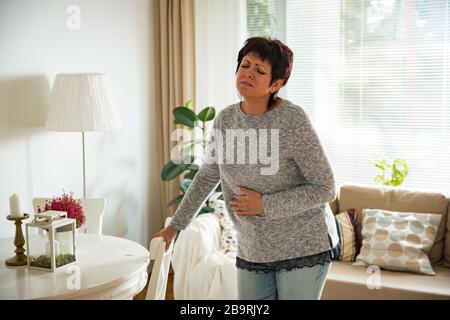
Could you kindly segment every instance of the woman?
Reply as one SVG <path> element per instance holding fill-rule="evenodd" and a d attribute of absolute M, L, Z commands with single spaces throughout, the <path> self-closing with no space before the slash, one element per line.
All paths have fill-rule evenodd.
<path fill-rule="evenodd" d="M 240 103 L 229 106 L 220 112 L 214 123 L 214 129 L 223 136 L 213 135 L 209 147 L 215 149 L 202 165 L 168 227 L 158 232 L 155 236 L 162 236 L 169 244 L 179 230 L 183 230 L 189 224 L 195 213 L 220 181 L 222 186 L 226 207 L 238 233 L 238 249 L 236 265 L 238 269 L 238 299 L 319 299 L 330 267 L 337 239 L 333 216 L 328 205 L 335 197 L 335 183 L 332 170 L 318 138 L 307 116 L 301 107 L 277 96 L 279 89 L 287 83 L 292 69 L 293 52 L 278 40 L 256 37 L 248 39 L 238 55 L 238 64 L 236 72 L 236 87 L 243 99 Z M 264 155 L 261 151 L 267 150 L 269 144 L 270 156 Z M 256 163 L 254 150 L 259 157 Z M 249 148 L 244 141 L 247 136 Z"/>

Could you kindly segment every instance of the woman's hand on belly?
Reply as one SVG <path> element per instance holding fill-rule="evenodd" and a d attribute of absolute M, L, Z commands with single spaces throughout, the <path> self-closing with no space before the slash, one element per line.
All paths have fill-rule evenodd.
<path fill-rule="evenodd" d="M 230 206 L 235 214 L 243 216 L 255 216 L 264 214 L 264 209 L 262 199 L 262 194 L 259 193 L 253 190 L 241 187 L 239 189 L 240 194 L 233 197 L 233 198 L 230 202 Z"/>

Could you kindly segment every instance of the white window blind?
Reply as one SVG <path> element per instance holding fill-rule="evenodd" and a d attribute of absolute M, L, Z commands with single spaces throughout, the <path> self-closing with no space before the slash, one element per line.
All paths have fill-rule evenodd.
<path fill-rule="evenodd" d="M 287 87 L 281 95 L 300 105 L 307 111 L 319 134 L 333 167 L 337 183 L 374 183 L 374 177 L 380 172 L 370 161 L 385 157 L 406 159 L 410 170 L 403 186 L 417 188 L 450 191 L 450 105 L 449 52 L 449 0 L 443 0 L 338 0 L 318 1 L 292 0 L 247 0 L 247 26 L 249 35 L 270 35 L 284 40 L 294 53 L 294 68 Z M 267 14 L 272 16 L 270 28 L 265 28 L 257 21 L 263 21 L 264 8 L 253 9 L 258 6 L 268 8 Z"/>

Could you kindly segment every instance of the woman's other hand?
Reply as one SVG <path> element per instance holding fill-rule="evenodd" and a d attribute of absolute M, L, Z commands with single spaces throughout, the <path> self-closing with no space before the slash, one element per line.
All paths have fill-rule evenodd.
<path fill-rule="evenodd" d="M 153 237 L 163 237 L 164 240 L 166 244 L 165 246 L 166 252 L 170 246 L 171 243 L 174 239 L 176 235 L 178 230 L 170 226 L 167 227 L 157 232 Z"/>
<path fill-rule="evenodd" d="M 264 213 L 264 209 L 262 199 L 262 195 L 256 191 L 242 187 L 239 188 L 240 193 L 241 194 L 237 195 L 231 200 L 230 205 L 234 213 L 244 216 L 252 216 L 261 215 Z"/>

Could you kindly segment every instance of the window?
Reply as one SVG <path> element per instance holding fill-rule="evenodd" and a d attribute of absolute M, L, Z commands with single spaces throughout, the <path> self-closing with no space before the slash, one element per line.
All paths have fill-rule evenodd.
<path fill-rule="evenodd" d="M 284 40 L 294 53 L 294 69 L 288 84 L 281 95 L 304 108 L 315 125 L 334 170 L 337 183 L 374 183 L 374 177 L 379 173 L 371 161 L 383 156 L 406 159 L 411 171 L 402 186 L 429 189 L 450 190 L 450 112 L 449 45 L 449 0 L 352 0 L 309 1 L 287 0 L 247 0 L 247 27 L 249 35 L 270 35 Z M 257 21 L 270 21 L 270 27 L 265 28 Z"/>

